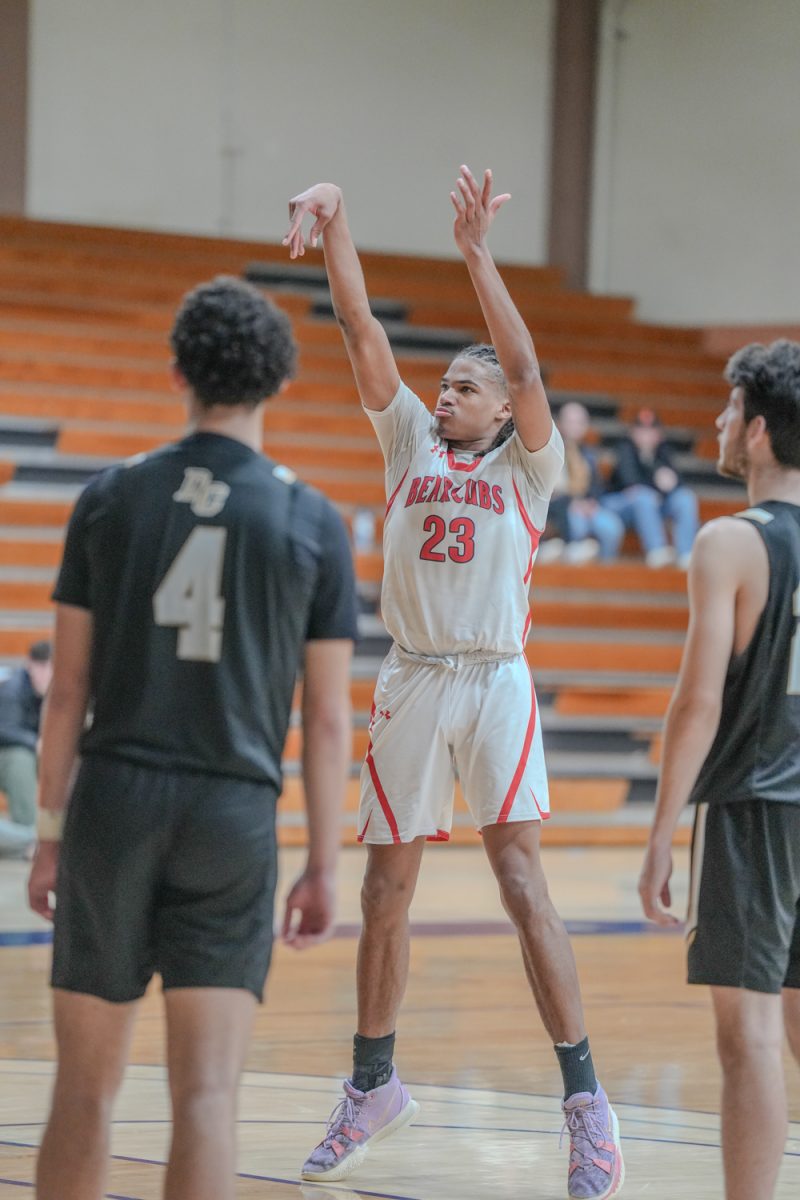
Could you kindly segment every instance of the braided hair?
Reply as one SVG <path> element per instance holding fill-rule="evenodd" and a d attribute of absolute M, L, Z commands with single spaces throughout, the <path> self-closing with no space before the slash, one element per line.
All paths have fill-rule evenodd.
<path fill-rule="evenodd" d="M 491 344 L 478 343 L 469 345 L 460 351 L 455 357 L 476 360 L 484 366 L 497 385 L 505 393 L 507 389 L 506 379 L 495 350 Z M 511 437 L 514 431 L 514 425 L 513 418 L 509 418 L 499 430 L 492 444 L 484 450 L 479 452 L 475 457 L 482 457 L 499 447 Z"/>

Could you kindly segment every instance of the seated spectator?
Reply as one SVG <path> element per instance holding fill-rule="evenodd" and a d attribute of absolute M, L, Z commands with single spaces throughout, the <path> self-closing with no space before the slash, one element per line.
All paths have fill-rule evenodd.
<path fill-rule="evenodd" d="M 682 570 L 688 567 L 691 549 L 698 527 L 698 509 L 697 498 L 691 489 L 682 483 L 665 442 L 661 422 L 651 409 L 641 409 L 630 429 L 628 437 L 618 447 L 615 468 L 610 481 L 610 493 L 601 498 L 603 506 L 620 517 L 627 528 L 635 529 L 643 548 L 647 564 L 652 567 L 661 567 L 675 561 Z M 674 544 L 674 550 L 668 542 L 664 520 L 671 521 Z"/>
<path fill-rule="evenodd" d="M 539 560 L 552 561 L 559 556 L 571 563 L 590 561 L 598 556 L 606 562 L 616 558 L 624 533 L 623 521 L 615 513 L 601 506 L 600 501 L 604 488 L 596 457 L 584 443 L 591 424 L 588 410 L 580 403 L 570 402 L 562 407 L 556 420 L 563 438 L 565 450 L 564 468 L 554 490 L 549 509 L 549 519 L 558 535 L 544 542 Z"/>
<path fill-rule="evenodd" d="M 0 789 L 8 798 L 9 818 L 0 818 L 0 854 L 24 854 L 32 847 L 36 837 L 37 749 L 42 702 L 52 677 L 51 647 L 49 642 L 37 642 L 30 647 L 26 663 L 0 683 Z"/>

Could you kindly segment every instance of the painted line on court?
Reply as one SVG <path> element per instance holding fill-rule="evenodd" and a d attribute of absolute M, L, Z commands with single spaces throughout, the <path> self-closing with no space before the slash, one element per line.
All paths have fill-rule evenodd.
<path fill-rule="evenodd" d="M 30 1189 L 35 1189 L 35 1183 L 24 1181 L 5 1178 L 0 1177 L 0 1184 Z M 117 1194 L 106 1194 L 106 1200 L 142 1200 L 142 1197 L 136 1197 L 124 1196 Z"/>
<path fill-rule="evenodd" d="M 26 946 L 52 943 L 52 930 L 29 930 L 27 931 L 0 931 L 0 947 L 11 947 Z"/>
<path fill-rule="evenodd" d="M 652 935 L 660 937 L 676 936 L 682 932 L 681 927 L 660 927 L 646 921 L 636 920 L 565 920 L 565 926 L 570 936 L 623 936 Z M 412 922 L 410 929 L 412 937 L 471 937 L 514 936 L 514 927 L 510 922 L 498 921 L 450 922 Z M 0 931 L 0 947 L 22 947 L 36 945 L 48 945 L 52 943 L 52 930 L 31 930 L 27 931 Z M 333 939 L 354 939 L 361 935 L 361 923 L 344 923 L 335 927 Z"/>
<path fill-rule="evenodd" d="M 245 1172 L 236 1172 L 236 1178 L 294 1186 L 299 1188 L 317 1186 L 313 1182 L 280 1177 L 275 1177 Z M 374 1200 L 422 1200 L 422 1198 L 398 1194 L 356 1189 L 356 1194 Z M 140 1165 L 163 1167 L 167 1165 L 165 1161 L 117 1154 L 113 1154 L 109 1156 L 112 1161 L 125 1162 Z M 38 1145 L 0 1140 L 0 1146 L 37 1150 Z M 8 1180 L 12 1185 L 32 1188 L 34 1185 L 20 1181 Z M 111 1196 L 107 1200 L 142 1200 L 135 1197 Z"/>
<path fill-rule="evenodd" d="M 516 1097 L 520 1100 L 542 1099 L 560 1103 L 559 1098 L 461 1085 L 413 1083 L 409 1087 L 433 1088 L 438 1091 L 472 1093 L 490 1093 L 503 1097 Z M 617 1100 L 617 1104 L 622 1107 L 666 1113 L 719 1117 L 717 1112 Z M 549 1115 L 550 1109 L 542 1107 L 526 1108 L 523 1104 L 499 1105 L 490 1099 L 469 1105 L 471 1109 L 486 1108 L 503 1111 L 521 1111 L 536 1114 Z M 670 1138 L 648 1137 L 641 1135 L 626 1135 L 626 1139 L 657 1144 L 696 1146 L 712 1146 L 715 1144 Z M 696 1126 L 684 1121 L 650 1121 L 646 1118 L 625 1114 L 622 1119 L 623 1124 L 660 1124 L 667 1128 L 683 1128 L 697 1130 Z M 241 1081 L 240 1087 L 248 1089 L 281 1090 L 288 1088 L 288 1084 L 270 1081 L 267 1074 L 262 1082 Z M 319 1125 L 317 1120 L 292 1121 L 270 1118 L 239 1119 L 239 1124 L 288 1124 Z M 118 1118 L 111 1123 L 116 1125 L 169 1124 L 168 1119 L 130 1119 Z M 285 1078 L 324 1080 L 329 1078 L 332 1084 L 341 1085 L 341 1076 L 322 1077 L 305 1073 L 293 1073 Z M 41 1128 L 45 1122 L 0 1122 L 0 1128 Z M 10 1075 L 43 1078 L 43 1073 L 16 1069 L 12 1071 L 0 1071 L 0 1077 Z M 530 1133 L 556 1136 L 555 1130 L 520 1129 L 496 1130 L 502 1132 Z M 424 1103 L 456 1107 L 460 1100 L 437 1097 Z M 423 1125 L 415 1121 L 414 1128 L 468 1129 L 472 1126 L 442 1125 Z M 320 1087 L 302 1090 L 303 1097 L 314 1094 L 330 1096 L 330 1089 Z M 163 1064 L 137 1064 L 130 1064 L 136 1069 L 165 1071 Z M 53 1061 L 46 1059 L 30 1059 L 25 1061 L 53 1067 Z M 790 1143 L 800 1143 L 800 1137 L 789 1132 L 786 1140 Z M 800 1158 L 800 1151 L 785 1150 L 785 1156 Z M 134 1075 L 134 1080 L 141 1082 L 157 1082 L 162 1080 L 148 1081 Z M 1 1141 L 0 1145 L 29 1145 Z M 0 1058 L 0 1063 L 21 1061 Z M 492 1128 L 484 1125 L 479 1127 L 482 1132 Z M 266 1177 L 269 1181 L 290 1183 L 293 1181 L 273 1180 Z M 381 1197 L 380 1193 L 364 1193 Z M 414 1200 L 401 1196 L 398 1200 Z M 259 1072 L 247 1071 L 251 1076 Z M 131 1160 L 147 1162 L 152 1160 Z"/>

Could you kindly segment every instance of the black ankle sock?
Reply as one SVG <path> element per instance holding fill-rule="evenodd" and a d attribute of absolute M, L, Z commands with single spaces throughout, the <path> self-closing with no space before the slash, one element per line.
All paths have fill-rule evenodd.
<path fill-rule="evenodd" d="M 352 1084 L 358 1091 L 370 1091 L 387 1083 L 392 1074 L 395 1039 L 394 1033 L 378 1038 L 365 1037 L 357 1033 L 354 1038 L 353 1053 L 353 1067 Z"/>
<path fill-rule="evenodd" d="M 579 1044 L 558 1044 L 554 1047 L 557 1055 L 563 1079 L 565 1099 L 579 1092 L 587 1092 L 593 1095 L 598 1088 L 587 1035 Z"/>

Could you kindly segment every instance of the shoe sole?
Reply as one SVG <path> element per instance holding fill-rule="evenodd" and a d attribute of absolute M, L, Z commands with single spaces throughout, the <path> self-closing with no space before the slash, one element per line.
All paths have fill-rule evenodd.
<path fill-rule="evenodd" d="M 365 1144 L 356 1148 L 344 1159 L 328 1170 L 320 1172 L 301 1171 L 301 1179 L 312 1182 L 326 1181 L 335 1182 L 347 1178 L 362 1165 L 371 1147 L 410 1123 L 419 1112 L 419 1104 L 410 1097 L 408 1103 L 390 1123 L 372 1135 Z"/>
<path fill-rule="evenodd" d="M 608 1189 L 592 1198 L 592 1200 L 610 1200 L 610 1197 L 617 1195 L 623 1186 L 625 1178 L 625 1167 L 622 1153 L 618 1119 L 615 1112 L 611 1109 L 613 1141 L 616 1148 L 616 1170 L 610 1182 Z M 568 1200 L 576 1200 L 571 1196 L 568 1192 Z"/>

